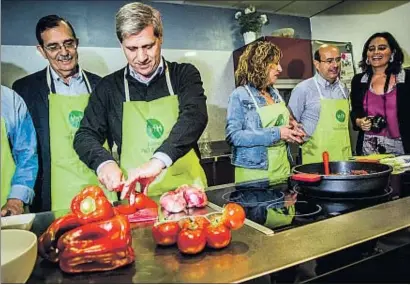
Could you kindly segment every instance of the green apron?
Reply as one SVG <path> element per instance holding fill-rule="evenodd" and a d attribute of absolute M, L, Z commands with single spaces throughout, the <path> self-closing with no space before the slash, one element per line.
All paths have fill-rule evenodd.
<path fill-rule="evenodd" d="M 283 226 L 291 224 L 293 220 L 296 213 L 295 205 L 292 205 L 288 207 L 278 208 L 267 208 L 267 217 L 265 222 L 264 225 L 265 226 L 272 229 Z"/>
<path fill-rule="evenodd" d="M 125 170 L 138 167 L 151 159 L 154 152 L 168 137 L 178 118 L 179 108 L 178 98 L 174 93 L 171 84 L 167 65 L 165 71 L 167 85 L 170 95 L 149 102 L 141 101 L 130 101 L 128 82 L 126 78 L 128 68 L 125 68 L 124 77 L 125 96 L 126 100 L 123 105 L 122 142 L 122 151 L 120 159 L 121 168 Z M 206 177 L 205 173 L 200 164 L 199 159 L 194 150 L 192 148 L 187 154 L 177 160 L 169 167 L 163 170 L 161 173 L 151 184 L 148 192 L 149 196 L 155 196 L 174 189 L 184 184 L 194 184 L 203 188 L 207 187 Z"/>
<path fill-rule="evenodd" d="M 16 167 L 15 164 L 10 147 L 8 138 L 7 133 L 5 121 L 3 117 L 1 117 L 1 190 L 0 188 L 1 194 L 1 207 L 5 204 L 11 188 L 11 182 L 15 172 Z"/>
<path fill-rule="evenodd" d="M 79 158 L 73 147 L 73 142 L 75 134 L 78 129 L 83 116 L 83 112 L 88 103 L 89 98 L 89 94 L 84 94 L 77 96 L 70 96 L 52 93 L 49 94 L 49 116 L 50 138 L 51 172 L 51 209 L 54 211 L 68 209 L 70 208 L 71 200 L 85 187 L 89 185 L 99 185 L 98 179 L 95 173 L 84 164 Z M 117 194 L 114 192 L 104 191 L 110 201 L 117 201 Z M 49 67 L 47 68 L 47 83 L 51 91 L 51 79 Z M 91 93 L 91 88 L 84 71 L 83 76 L 88 89 Z"/>
<path fill-rule="evenodd" d="M 235 183 L 240 183 L 248 181 L 257 180 L 268 179 L 270 183 L 275 184 L 283 182 L 288 178 L 290 171 L 290 164 L 288 159 L 286 143 L 281 140 L 272 146 L 267 148 L 268 166 L 268 170 L 260 169 L 254 169 L 239 167 L 235 167 Z M 282 98 L 279 96 L 281 102 L 275 104 L 259 107 L 254 97 L 248 87 L 249 86 L 245 86 L 246 89 L 253 101 L 256 107 L 262 123 L 263 128 L 273 127 L 274 126 L 279 127 L 287 125 L 289 122 L 289 112 Z"/>
<path fill-rule="evenodd" d="M 310 139 L 302 145 L 302 163 L 305 164 L 322 162 L 322 153 L 326 150 L 329 154 L 330 161 L 339 161 L 348 160 L 348 158 L 352 156 L 349 132 L 349 100 L 339 82 L 339 86 L 344 94 L 345 99 L 327 99 L 323 97 L 316 79 L 314 79 L 318 91 L 320 96 L 320 102 L 321 108 L 319 120 L 315 130 Z"/>

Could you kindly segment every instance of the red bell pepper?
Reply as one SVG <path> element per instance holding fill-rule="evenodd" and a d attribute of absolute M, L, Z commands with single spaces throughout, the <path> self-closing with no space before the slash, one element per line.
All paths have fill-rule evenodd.
<path fill-rule="evenodd" d="M 75 228 L 81 225 L 77 218 L 77 216 L 72 213 L 66 215 L 55 220 L 42 235 L 38 238 L 38 251 L 40 255 L 44 258 L 52 262 L 58 262 L 59 258 L 57 246 L 57 242 L 62 235 L 66 232 Z"/>
<path fill-rule="evenodd" d="M 130 230 L 130 225 L 126 217 L 122 215 L 117 215 L 108 220 L 96 222 L 78 227 L 64 234 L 58 241 L 57 247 L 60 252 L 60 260 L 59 265 L 62 270 L 69 273 L 82 272 L 102 271 L 111 270 L 129 264 L 135 260 Z"/>
<path fill-rule="evenodd" d="M 155 201 L 154 201 L 142 193 L 136 193 L 135 200 L 134 204 L 130 205 L 124 205 L 124 204 L 116 206 L 115 208 L 118 212 L 119 213 L 125 215 L 131 215 L 140 210 L 151 208 L 157 209 L 158 206 Z"/>
<path fill-rule="evenodd" d="M 114 211 L 112 206 L 110 202 L 106 197 L 103 191 L 100 187 L 96 186 L 88 186 L 75 196 L 71 204 L 71 208 L 72 212 L 76 215 L 78 219 L 81 224 L 86 224 L 90 223 L 109 219 L 114 216 Z"/>

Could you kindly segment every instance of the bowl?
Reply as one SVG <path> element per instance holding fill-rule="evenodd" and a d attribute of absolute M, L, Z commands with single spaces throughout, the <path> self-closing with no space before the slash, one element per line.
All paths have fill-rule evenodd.
<path fill-rule="evenodd" d="M 25 230 L 29 231 L 31 229 L 35 216 L 35 214 L 31 213 L 29 214 L 15 215 L 3 217 L 1 217 L 1 229 L 18 229 Z"/>
<path fill-rule="evenodd" d="M 6 230 L 1 230 L 1 283 L 25 283 L 28 279 L 32 272 L 37 258 L 37 236 L 33 233 L 29 231 L 16 229 L 8 229 Z"/>

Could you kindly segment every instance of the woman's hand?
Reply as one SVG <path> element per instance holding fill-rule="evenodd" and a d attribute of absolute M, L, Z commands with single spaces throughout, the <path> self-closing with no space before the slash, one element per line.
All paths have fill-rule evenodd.
<path fill-rule="evenodd" d="M 371 120 L 366 117 L 362 117 L 364 118 L 358 118 L 356 119 L 356 123 L 357 127 L 364 131 L 370 131 L 371 127 Z"/>
<path fill-rule="evenodd" d="M 290 128 L 298 132 L 300 137 L 303 139 L 306 135 L 305 131 L 303 129 L 303 125 L 296 120 L 293 116 L 294 115 L 290 115 L 289 120 L 289 122 Z"/>
<path fill-rule="evenodd" d="M 287 125 L 289 126 L 286 126 L 280 127 L 280 136 L 281 140 L 292 143 L 303 143 L 302 135 L 303 137 L 304 133 L 299 130 L 293 130 L 291 126 Z"/>

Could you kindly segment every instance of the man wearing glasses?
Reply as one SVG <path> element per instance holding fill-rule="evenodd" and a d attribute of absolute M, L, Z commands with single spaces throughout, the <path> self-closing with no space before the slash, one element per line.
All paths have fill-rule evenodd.
<path fill-rule="evenodd" d="M 24 98 L 31 115 L 38 137 L 39 171 L 35 186 L 36 197 L 31 211 L 68 209 L 72 198 L 81 189 L 82 185 L 98 183 L 96 175 L 85 166 L 79 159 L 72 146 L 74 135 L 82 118 L 84 109 L 88 102 L 89 95 L 99 81 L 100 77 L 81 69 L 78 64 L 78 40 L 71 24 L 64 19 L 56 15 L 49 15 L 40 19 L 36 26 L 37 49 L 49 64 L 46 68 L 16 81 L 13 85 L 13 89 Z"/>
<path fill-rule="evenodd" d="M 296 120 L 301 123 L 307 135 L 304 139 L 306 141 L 302 146 L 302 164 L 314 163 L 322 161 L 322 153 L 327 150 L 331 161 L 347 160 L 352 155 L 351 150 L 349 131 L 349 101 L 347 88 L 343 86 L 339 79 L 339 75 L 341 66 L 341 55 L 339 49 L 332 45 L 324 44 L 315 51 L 314 58 L 314 65 L 317 71 L 316 75 L 298 84 L 292 92 L 289 102 L 289 108 Z"/>

